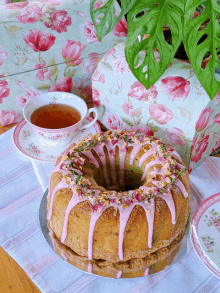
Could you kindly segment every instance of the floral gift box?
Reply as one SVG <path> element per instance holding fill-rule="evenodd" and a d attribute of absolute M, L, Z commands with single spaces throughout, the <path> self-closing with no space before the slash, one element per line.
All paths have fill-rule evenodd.
<path fill-rule="evenodd" d="M 106 129 L 116 129 L 137 130 L 143 132 L 147 135 L 154 135 L 162 139 L 167 143 L 175 147 L 177 151 L 190 171 L 199 164 L 215 149 L 220 145 L 220 93 L 211 101 L 196 77 L 194 72 L 190 64 L 174 59 L 160 79 L 148 90 L 138 81 L 131 72 L 126 61 L 124 51 L 125 43 L 123 42 L 114 47 L 103 57 L 94 73 L 92 77 L 93 105 L 97 107 L 99 116 L 99 120 Z M 155 58 L 159 61 L 159 56 L 155 52 Z"/>
<path fill-rule="evenodd" d="M 1 125 L 6 125 L 14 123 L 22 119 L 22 110 L 28 100 L 43 92 L 50 91 L 61 91 L 72 92 L 83 98 L 86 101 L 90 101 L 92 97 L 91 76 L 100 60 L 107 51 L 119 41 L 126 38 L 127 28 L 126 22 L 122 19 L 100 44 L 96 34 L 95 29 L 90 17 L 90 0 L 49 0 L 43 1 L 39 0 L 37 1 L 26 1 L 8 4 L 0 6 L 0 121 Z M 97 1 L 94 5 L 98 8 L 104 4 L 104 1 Z"/>

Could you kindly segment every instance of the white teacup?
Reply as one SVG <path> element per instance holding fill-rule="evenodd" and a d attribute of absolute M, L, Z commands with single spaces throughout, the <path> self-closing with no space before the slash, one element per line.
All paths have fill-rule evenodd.
<path fill-rule="evenodd" d="M 33 129 L 41 138 L 47 145 L 52 146 L 62 146 L 70 143 L 73 138 L 79 131 L 84 129 L 89 128 L 96 122 L 98 117 L 98 113 L 96 108 L 92 108 L 88 109 L 86 103 L 79 97 L 73 94 L 64 92 L 49 92 L 40 95 L 27 102 L 23 110 L 24 117 Z M 64 104 L 73 107 L 78 110 L 81 116 L 81 120 L 75 124 L 71 126 L 65 128 L 55 129 L 50 129 L 39 127 L 31 123 L 31 116 L 33 112 L 37 109 L 42 106 L 48 105 L 49 104 Z M 94 111 L 94 119 L 89 123 L 85 125 L 85 119 Z"/>

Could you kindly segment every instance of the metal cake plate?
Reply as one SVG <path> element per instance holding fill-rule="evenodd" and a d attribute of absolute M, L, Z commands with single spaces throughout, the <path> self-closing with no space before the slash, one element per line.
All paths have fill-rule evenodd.
<path fill-rule="evenodd" d="M 177 246 L 170 254 L 161 260 L 155 263 L 148 267 L 144 267 L 132 269 L 125 271 L 110 268 L 102 265 L 95 265 L 93 261 L 89 261 L 87 258 L 79 256 L 71 250 L 71 249 L 64 245 L 56 238 L 54 233 L 50 231 L 47 225 L 47 200 L 48 188 L 44 194 L 41 201 L 39 211 L 39 220 L 41 229 L 44 236 L 47 242 L 50 246 L 63 260 L 71 265 L 76 268 L 87 273 L 92 274 L 103 277 L 112 278 L 126 278 L 149 277 L 158 273 L 165 270 L 169 270 L 172 266 L 180 261 L 184 257 L 192 250 L 192 245 L 190 240 L 189 225 L 182 241 Z M 190 194 L 190 201 L 191 213 L 190 220 L 192 215 L 196 209 L 198 205 L 197 201 L 194 196 Z"/>

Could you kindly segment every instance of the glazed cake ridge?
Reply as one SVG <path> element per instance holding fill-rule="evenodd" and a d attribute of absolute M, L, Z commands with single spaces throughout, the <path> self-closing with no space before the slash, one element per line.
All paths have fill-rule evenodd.
<path fill-rule="evenodd" d="M 88 258 L 92 260 L 92 253 L 93 235 L 96 223 L 100 216 L 108 207 L 112 206 L 120 211 L 119 245 L 118 250 L 119 259 L 123 260 L 123 236 L 128 219 L 135 205 L 141 205 L 145 211 L 149 228 L 148 239 L 148 247 L 152 248 L 152 243 L 155 203 L 154 198 L 159 196 L 166 202 L 170 210 L 172 219 L 172 224 L 175 224 L 175 208 L 171 192 L 171 185 L 174 184 L 179 187 L 184 197 L 188 196 L 185 187 L 179 178 L 187 169 L 171 156 L 174 155 L 182 162 L 179 156 L 173 148 L 167 145 L 160 139 L 153 137 L 146 137 L 142 133 L 135 131 L 131 132 L 127 131 L 111 131 L 88 136 L 87 138 L 77 142 L 75 146 L 70 150 L 64 153 L 60 162 L 56 167 L 53 172 L 62 172 L 63 176 L 62 180 L 55 188 L 51 196 L 51 200 L 48 215 L 48 220 L 51 221 L 54 196 L 59 189 L 66 188 L 72 188 L 73 196 L 68 205 L 66 210 L 62 233 L 61 242 L 64 243 L 67 236 L 67 228 L 69 215 L 73 207 L 79 203 L 86 200 L 90 202 L 92 211 L 88 241 Z M 122 185 L 124 180 L 124 169 L 125 157 L 128 147 L 133 147 L 130 156 L 130 165 L 132 165 L 135 157 L 141 148 L 145 151 L 139 161 L 140 168 L 147 157 L 152 156 L 153 160 L 146 165 L 141 180 L 146 179 L 146 183 L 134 190 L 124 191 L 107 190 L 101 191 L 96 188 L 91 188 L 91 182 L 83 176 L 83 166 L 87 160 L 98 168 L 99 164 L 90 149 L 95 150 L 101 160 L 103 169 L 103 174 L 107 188 L 117 187 L 117 181 L 115 173 L 115 149 L 117 145 L 119 149 L 119 185 Z M 104 151 L 104 146 L 106 147 L 113 171 L 109 179 L 106 169 L 106 157 Z M 148 179 L 146 176 L 148 169 L 156 165 L 162 165 L 159 171 L 155 166 Z M 156 180 L 156 175 L 161 175 L 162 180 Z M 50 196 L 50 187 L 47 195 Z M 114 183 L 110 187 L 110 181 Z M 150 146 L 150 149 L 145 146 Z"/>

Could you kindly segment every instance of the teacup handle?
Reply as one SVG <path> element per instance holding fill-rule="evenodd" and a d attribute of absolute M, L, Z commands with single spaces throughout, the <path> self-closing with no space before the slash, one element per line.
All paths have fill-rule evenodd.
<path fill-rule="evenodd" d="M 86 116 L 85 119 L 89 117 L 92 112 L 96 115 L 93 116 L 95 116 L 94 118 L 90 123 L 83 125 L 83 129 L 85 129 L 89 128 L 97 121 L 98 117 L 98 112 L 96 108 L 90 108 L 90 110 L 89 108 Z"/>

